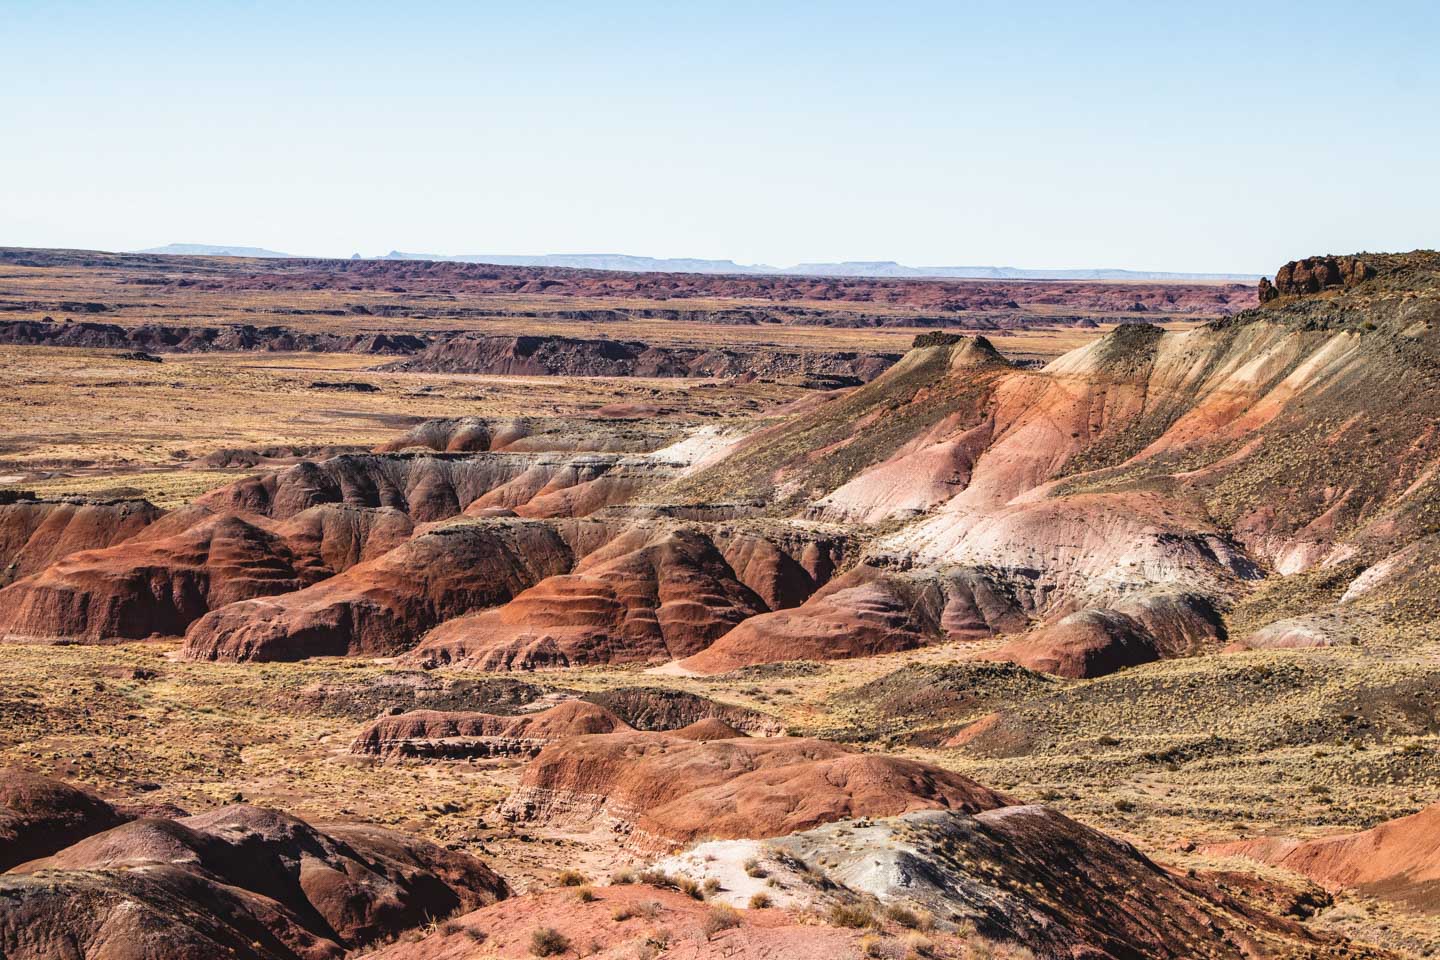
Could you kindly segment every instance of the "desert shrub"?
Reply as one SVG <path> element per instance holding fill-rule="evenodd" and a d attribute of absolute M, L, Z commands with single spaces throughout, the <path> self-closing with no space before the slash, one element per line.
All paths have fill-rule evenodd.
<path fill-rule="evenodd" d="M 767 877 L 768 873 L 757 858 L 750 858 L 745 861 L 744 866 L 745 873 L 752 878 L 762 879 Z"/>
<path fill-rule="evenodd" d="M 706 879 L 702 885 L 702 889 L 707 896 L 712 895 L 721 890 L 721 883 L 717 878 L 711 877 Z"/>
<path fill-rule="evenodd" d="M 575 893 L 576 897 L 580 902 L 585 903 L 594 902 L 597 898 L 593 890 L 590 886 L 582 886 L 575 889 Z"/>
<path fill-rule="evenodd" d="M 859 945 L 862 956 L 876 960 L 904 960 L 905 950 L 901 944 L 893 940 L 873 934 L 868 934 L 861 938 Z"/>
<path fill-rule="evenodd" d="M 571 942 L 566 936 L 556 929 L 549 927 L 535 928 L 531 935 L 530 948 L 530 954 L 539 957 L 559 956 L 571 949 Z"/>
<path fill-rule="evenodd" d="M 694 899 L 699 900 L 705 898 L 700 884 L 691 878 L 682 876 L 674 880 L 674 885 L 677 890 Z"/>
<path fill-rule="evenodd" d="M 716 934 L 722 931 L 740 926 L 742 921 L 739 912 L 732 907 L 724 904 L 712 904 L 707 912 L 703 927 L 705 937 L 708 941 Z"/>
<path fill-rule="evenodd" d="M 769 894 L 762 891 L 754 894 L 749 898 L 748 907 L 751 909 L 765 909 L 773 906 L 773 900 Z"/>
<path fill-rule="evenodd" d="M 874 914 L 868 906 L 861 904 L 834 903 L 826 913 L 826 921 L 834 926 L 858 929 L 878 926 L 878 922 Z"/>
<path fill-rule="evenodd" d="M 615 885 L 627 885 L 634 884 L 637 878 L 635 872 L 631 870 L 623 870 L 611 875 L 611 883 Z"/>
<path fill-rule="evenodd" d="M 919 917 L 915 911 L 902 904 L 894 903 L 885 908 L 885 917 L 903 927 L 913 929 L 919 926 Z"/>
<path fill-rule="evenodd" d="M 618 922 L 637 917 L 648 919 L 653 919 L 661 913 L 662 907 L 657 901 L 641 901 L 631 904 L 617 906 L 612 913 L 612 918 Z"/>
<path fill-rule="evenodd" d="M 584 874 L 575 870 L 565 870 L 557 877 L 557 881 L 561 886 L 576 887 L 584 885 L 589 882 L 589 878 Z"/>
<path fill-rule="evenodd" d="M 937 956 L 936 946 L 929 938 L 918 932 L 912 932 L 906 937 L 905 945 L 910 956 L 928 958 Z"/>

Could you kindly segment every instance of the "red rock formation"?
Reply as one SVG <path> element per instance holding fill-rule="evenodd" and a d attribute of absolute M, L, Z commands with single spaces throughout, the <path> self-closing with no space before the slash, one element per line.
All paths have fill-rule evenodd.
<path fill-rule="evenodd" d="M 75 637 L 91 640 L 182 634 L 190 623 L 210 610 L 244 598 L 295 591 L 321 578 L 326 572 L 294 553 L 277 533 L 232 516 L 212 517 L 172 537 L 123 543 L 101 550 L 73 554 L 36 575 L 0 589 L 0 633 L 26 637 Z"/>
<path fill-rule="evenodd" d="M 143 500 L 119 500 L 72 497 L 57 499 L 42 499 L 0 490 L 0 586 L 31 575 L 75 552 L 106 547 L 129 538 L 157 519 L 164 511 Z"/>
<path fill-rule="evenodd" d="M 505 451 L 512 452 L 585 452 L 648 453 L 678 438 L 681 431 L 662 422 L 651 420 L 620 421 L 614 420 L 559 420 L 555 418 L 509 418 L 464 417 L 425 421 L 395 439 L 377 447 L 377 452 L 393 452 L 418 448 L 448 453 Z"/>
<path fill-rule="evenodd" d="M 1005 798 L 967 778 L 929 765 L 895 757 L 856 753 L 825 741 L 784 737 L 711 740 L 692 740 L 662 733 L 623 733 L 563 740 L 548 746 L 525 768 L 519 789 L 502 806 L 502 815 L 515 820 L 610 820 L 637 848 L 663 847 L 704 836 L 719 838 L 780 836 L 830 821 L 869 816 L 891 816 L 920 809 L 949 809 L 973 812 L 1005 805 Z"/>
<path fill-rule="evenodd" d="M 252 600 L 217 609 L 194 623 L 187 633 L 184 652 L 191 659 L 258 660 L 293 660 L 315 655 L 390 654 L 410 647 L 418 635 L 441 621 L 506 602 L 528 586 L 571 567 L 572 552 L 551 526 L 533 521 L 466 521 L 431 529 L 384 554 L 311 587 L 275 598 Z"/>
<path fill-rule="evenodd" d="M 1351 287 L 1373 276 L 1376 271 L 1360 257 L 1319 256 L 1288 262 L 1276 271 L 1273 289 L 1280 295 L 1298 295 L 1313 294 L 1332 287 Z"/>
<path fill-rule="evenodd" d="M 118 826 L 126 818 L 90 791 L 16 767 L 2 767 L 0 771 L 0 874 L 25 861 L 49 855 L 92 834 Z"/>
<path fill-rule="evenodd" d="M 1092 678 L 1139 664 L 1196 653 L 1206 647 L 1215 648 L 1223 637 L 1223 627 L 1212 606 L 1203 597 L 1182 595 L 1139 598 L 1121 602 L 1109 609 L 1083 609 L 983 655 L 987 659 L 1012 661 L 1035 671 L 1073 678 Z"/>
<path fill-rule="evenodd" d="M 861 567 L 830 582 L 799 607 L 758 615 L 741 623 L 711 645 L 679 662 L 682 669 L 702 674 L 721 674 L 749 665 L 780 660 L 829 660 L 894 652 L 918 647 L 930 639 L 913 617 L 913 603 L 902 585 L 871 567 Z"/>
<path fill-rule="evenodd" d="M 472 712 L 422 710 L 381 717 L 368 726 L 352 744 L 351 752 L 391 757 L 460 758 L 500 756 L 534 756 L 546 744 L 566 737 L 622 731 L 633 729 L 603 707 L 580 700 L 570 700 L 536 713 L 507 716 Z"/>
<path fill-rule="evenodd" d="M 712 906 L 675 891 L 642 884 L 603 887 L 592 902 L 578 902 L 571 890 L 534 891 L 468 914 L 418 942 L 395 944 L 374 954 L 375 960 L 463 960 L 477 955 L 477 949 L 498 960 L 529 960 L 536 955 L 532 947 L 536 929 L 551 928 L 571 944 L 599 960 L 618 960 L 645 955 L 647 940 L 665 943 L 664 955 L 697 960 L 861 960 L 866 955 L 861 931 L 817 924 L 812 917 L 774 909 L 746 911 L 741 926 L 712 933 L 705 932 Z"/>
<path fill-rule="evenodd" d="M 1434 805 L 1410 816 L 1388 821 L 1366 831 L 1305 841 L 1280 838 L 1262 838 L 1211 847 L 1214 853 L 1243 855 L 1296 871 L 1332 889 L 1352 888 L 1371 896 L 1401 901 L 1427 913 L 1440 913 L 1440 805 Z"/>
<path fill-rule="evenodd" d="M 0 590 L 0 632 L 25 637 L 74 637 L 94 641 L 117 638 L 141 638 L 155 633 L 178 635 L 203 614 L 235 601 L 296 591 L 403 543 L 413 530 L 409 518 L 393 509 L 371 510 L 329 504 L 306 510 L 281 523 L 229 515 L 208 516 L 202 507 L 161 518 L 134 537 L 106 549 L 75 553 L 31 577 Z"/>
<path fill-rule="evenodd" d="M 409 658 L 427 664 L 458 663 L 489 669 L 527 669 L 599 663 L 673 659 L 700 650 L 739 622 L 764 610 L 763 601 L 737 580 L 724 559 L 705 535 L 689 528 L 652 528 L 646 524 L 637 526 L 584 558 L 573 573 L 546 579 L 502 607 L 444 623 L 426 636 Z"/>
<path fill-rule="evenodd" d="M 479 861 L 414 838 L 366 827 L 316 828 L 275 810 L 232 805 L 207 814 L 174 820 L 141 819 L 96 835 L 0 878 L 0 953 L 16 960 L 32 960 L 74 954 L 99 958 L 151 956 L 177 960 L 200 960 L 228 956 L 275 960 L 324 960 L 415 927 L 432 918 L 494 902 L 508 893 L 505 883 Z"/>

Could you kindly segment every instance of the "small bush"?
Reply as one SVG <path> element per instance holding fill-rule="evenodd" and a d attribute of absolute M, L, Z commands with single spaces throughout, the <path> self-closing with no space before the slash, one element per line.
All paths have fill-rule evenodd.
<path fill-rule="evenodd" d="M 703 926 L 703 930 L 707 941 L 717 933 L 740 926 L 742 921 L 738 911 L 728 905 L 720 904 L 714 904 L 709 907 Z"/>
<path fill-rule="evenodd" d="M 561 886 L 576 887 L 589 883 L 589 878 L 584 874 L 575 870 L 567 870 L 558 875 L 557 881 Z"/>
<path fill-rule="evenodd" d="M 924 958 L 931 958 L 937 955 L 935 943 L 919 932 L 912 932 L 906 938 L 905 944 L 911 955 Z"/>
<path fill-rule="evenodd" d="M 768 877 L 768 873 L 756 858 L 750 858 L 745 861 L 744 866 L 745 873 L 752 878 L 761 879 Z"/>
<path fill-rule="evenodd" d="M 704 898 L 704 894 L 699 883 L 688 877 L 679 877 L 674 880 L 674 885 L 676 889 L 693 899 L 699 900 Z"/>
<path fill-rule="evenodd" d="M 1126 813 L 1133 812 L 1136 808 L 1136 804 L 1130 800 L 1121 798 L 1115 801 L 1113 805 L 1115 810 L 1122 813 Z"/>
<path fill-rule="evenodd" d="M 653 919 L 659 915 L 662 909 L 661 905 L 656 900 L 635 902 L 634 904 L 617 906 L 612 913 L 612 917 L 615 921 L 620 922 L 636 917 L 648 919 Z"/>
<path fill-rule="evenodd" d="M 717 878 L 711 877 L 705 880 L 702 886 L 703 891 L 707 896 L 715 894 L 721 890 L 721 883 Z"/>
<path fill-rule="evenodd" d="M 919 926 L 919 917 L 915 911 L 902 904 L 895 903 L 886 907 L 885 916 L 892 921 L 905 928 L 914 929 Z"/>
<path fill-rule="evenodd" d="M 531 935 L 530 952 L 533 956 L 542 957 L 559 956 L 571 949 L 571 942 L 567 937 L 557 930 L 550 927 L 541 927 L 534 930 Z"/>
<path fill-rule="evenodd" d="M 773 900 L 769 894 L 762 891 L 754 894 L 749 898 L 748 907 L 751 909 L 765 909 L 773 906 Z"/>
<path fill-rule="evenodd" d="M 581 902 L 586 903 L 594 902 L 597 898 L 593 890 L 590 886 L 582 886 L 575 889 L 576 898 Z"/>
<path fill-rule="evenodd" d="M 868 934 L 861 938 L 859 945 L 861 950 L 862 956 L 876 960 L 904 960 L 905 950 L 899 943 L 893 940 L 872 934 Z"/>
<path fill-rule="evenodd" d="M 614 885 L 629 885 L 636 883 L 636 875 L 634 871 L 630 870 L 623 870 L 611 875 L 611 883 Z"/>
<path fill-rule="evenodd" d="M 826 915 L 827 922 L 834 926 L 856 929 L 878 926 L 878 922 L 873 913 L 867 905 L 836 903 L 831 906 Z"/>

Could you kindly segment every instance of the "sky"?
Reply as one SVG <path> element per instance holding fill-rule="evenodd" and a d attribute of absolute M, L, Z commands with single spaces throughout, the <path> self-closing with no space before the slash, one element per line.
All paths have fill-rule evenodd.
<path fill-rule="evenodd" d="M 1118 2 L 606 2 L 187 2 L 0 0 L 0 245 L 128 250 L 176 242 L 254 245 L 304 255 L 377 255 L 393 249 L 444 254 L 626 253 L 786 265 L 805 261 L 894 260 L 913 265 L 994 265 L 1263 273 L 1304 254 L 1440 247 L 1440 4 L 1421 2 L 1122 3 Z"/>

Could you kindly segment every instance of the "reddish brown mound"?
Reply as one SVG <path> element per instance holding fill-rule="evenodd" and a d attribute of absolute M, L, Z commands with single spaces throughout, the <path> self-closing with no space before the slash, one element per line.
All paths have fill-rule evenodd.
<path fill-rule="evenodd" d="M 886 653 L 915 648 L 928 641 L 913 619 L 913 604 L 892 581 L 870 567 L 861 567 L 830 582 L 799 607 L 757 616 L 743 622 L 708 647 L 680 662 L 681 668 L 701 674 L 721 674 L 752 664 L 801 659 L 829 660 Z"/>
<path fill-rule="evenodd" d="M 597 692 L 584 694 L 584 698 L 607 708 L 636 729 L 654 731 L 673 730 L 712 718 L 718 719 L 730 727 L 749 734 L 771 736 L 782 732 L 784 726 L 774 717 L 752 709 L 728 704 L 695 694 L 662 687 L 620 687 Z"/>
<path fill-rule="evenodd" d="M 719 718 L 711 717 L 671 731 L 670 735 L 683 739 L 697 741 L 722 740 L 740 738 L 746 735 Z"/>
<path fill-rule="evenodd" d="M 680 431 L 676 428 L 646 420 L 627 422 L 550 418 L 506 418 L 463 417 L 425 421 L 393 440 L 378 447 L 376 452 L 389 452 L 420 448 L 449 453 L 501 451 L 520 452 L 585 452 L 648 453 L 679 437 Z"/>
<path fill-rule="evenodd" d="M 421 710 L 379 718 L 363 731 L 352 745 L 351 752 L 395 757 L 422 757 L 457 758 L 522 755 L 533 756 L 548 743 L 571 736 L 611 733 L 633 729 L 601 706 L 573 699 L 537 713 L 511 716 L 469 712 Z"/>
<path fill-rule="evenodd" d="M 0 769 L 0 873 L 26 861 L 45 856 L 95 833 L 120 825 L 126 819 L 110 805 L 85 789 L 14 767 Z"/>
<path fill-rule="evenodd" d="M 318 462 L 304 461 L 285 470 L 245 479 L 205 495 L 198 502 L 220 512 L 240 512 L 284 519 L 322 503 L 344 503 L 357 506 L 394 507 L 421 523 L 453 517 L 484 493 L 516 477 L 532 463 L 531 458 L 510 456 L 449 457 L 436 455 L 362 454 L 341 456 Z"/>
<path fill-rule="evenodd" d="M 605 816 L 639 848 L 661 848 L 705 836 L 718 839 L 781 836 L 831 821 L 869 816 L 891 816 L 922 809 L 948 809 L 972 812 L 1006 805 L 1005 798 L 967 778 L 927 764 L 889 756 L 856 753 L 826 741 L 795 738 L 692 740 L 660 733 L 621 733 L 569 739 L 547 746 L 524 770 L 519 789 L 501 806 L 502 815 L 515 820 L 556 819 L 592 821 Z"/>
<path fill-rule="evenodd" d="M 105 831 L 0 879 L 0 955 L 21 960 L 80 955 L 101 960 L 140 957 L 205 960 L 220 956 L 283 960 L 320 960 L 415 927 L 432 918 L 494 902 L 509 893 L 504 882 L 479 861 L 414 838 L 365 827 L 339 827 L 325 832 L 277 811 L 241 805 L 178 820 L 143 819 Z"/>
<path fill-rule="evenodd" d="M 1410 816 L 1389 821 L 1362 832 L 1306 841 L 1272 838 L 1243 841 L 1211 848 L 1216 853 L 1238 854 L 1273 863 L 1295 871 L 1331 888 L 1354 888 L 1373 896 L 1402 901 L 1425 912 L 1440 913 L 1440 804 Z"/>
<path fill-rule="evenodd" d="M 470 503 L 465 512 L 474 515 L 500 508 L 512 509 L 520 516 L 539 518 L 586 516 L 605 507 L 626 502 L 667 474 L 665 465 L 642 458 L 620 458 L 613 454 L 542 455 L 533 459 L 530 466 L 511 480 L 486 492 Z"/>
<path fill-rule="evenodd" d="M 207 516 L 202 507 L 164 517 L 131 539 L 106 549 L 79 552 L 0 592 L 0 633 L 34 637 L 76 637 L 91 640 L 146 637 L 154 633 L 178 635 L 206 612 L 240 600 L 291 592 L 319 581 L 403 542 L 413 530 L 409 518 L 395 510 L 369 510 L 330 504 L 307 510 L 281 523 L 232 515 Z"/>
<path fill-rule="evenodd" d="M 31 577 L 0 590 L 0 633 L 26 637 L 138 638 L 156 634 L 177 635 L 208 610 L 250 597 L 294 591 L 320 579 L 328 573 L 294 553 L 278 534 L 234 516 L 215 516 L 171 537 L 127 542 L 106 549 L 76 553 Z"/>
<path fill-rule="evenodd" d="M 985 659 L 1011 661 L 1032 670 L 1070 678 L 1091 678 L 1106 675 L 1119 669 L 1191 653 L 1220 641 L 1224 630 L 1209 601 L 1197 596 L 1158 596 L 1121 603 L 1110 609 L 1085 609 L 982 655 Z"/>
<path fill-rule="evenodd" d="M 567 570 L 574 560 L 569 548 L 550 525 L 531 521 L 495 520 L 462 522 L 430 530 L 375 559 L 361 563 L 322 583 L 284 596 L 238 603 L 216 610 L 194 623 L 186 637 L 184 654 L 193 659 L 256 660 L 293 660 L 317 655 L 393 654 L 411 645 L 418 634 L 441 621 L 503 602 L 542 579 Z"/>
<path fill-rule="evenodd" d="M 81 498 L 39 499 L 23 493 L 0 491 L 0 586 L 28 576 L 75 552 L 108 547 L 132 536 L 160 517 L 163 511 L 144 500 L 106 500 Z"/>
<path fill-rule="evenodd" d="M 398 944 L 374 953 L 375 960 L 469 960 L 481 956 L 507 960 L 532 960 L 536 930 L 553 930 L 570 945 L 560 957 L 583 955 L 598 960 L 634 960 L 648 955 L 703 960 L 860 960 L 865 954 L 863 931 L 816 924 L 814 918 L 776 909 L 750 910 L 738 915 L 739 925 L 729 929 L 707 930 L 713 910 L 711 905 L 671 890 L 641 884 L 599 888 L 593 901 L 579 902 L 571 890 L 553 890 L 526 894 L 468 914 L 418 942 Z"/>
<path fill-rule="evenodd" d="M 757 593 L 771 611 L 798 606 L 830 580 L 842 562 L 850 546 L 844 535 L 788 526 L 768 526 L 763 529 L 729 528 L 722 526 L 711 534 L 740 581 Z"/>
<path fill-rule="evenodd" d="M 445 623 L 427 635 L 410 657 L 426 664 L 461 663 L 491 670 L 527 669 L 600 663 L 672 659 L 701 649 L 743 620 L 765 610 L 764 602 L 739 581 L 710 540 L 698 531 L 685 528 L 656 530 L 640 525 L 585 557 L 572 574 L 552 577 L 523 592 L 506 606 Z"/>

